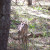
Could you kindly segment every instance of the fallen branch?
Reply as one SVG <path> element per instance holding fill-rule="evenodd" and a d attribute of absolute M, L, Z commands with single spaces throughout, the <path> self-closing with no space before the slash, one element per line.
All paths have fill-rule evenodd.
<path fill-rule="evenodd" d="M 11 34 L 10 37 L 14 39 L 14 40 L 18 40 L 23 38 L 21 37 L 19 38 L 17 34 L 16 37 Z M 32 38 L 34 35 L 33 33 L 29 33 L 31 34 L 27 34 L 28 39 L 29 38 Z M 35 38 L 36 37 L 43 36 L 40 34 L 35 34 Z"/>
<path fill-rule="evenodd" d="M 45 32 L 37 32 L 33 34 L 32 32 L 29 34 L 27 34 L 28 39 L 29 38 L 34 38 L 32 37 L 36 38 L 40 36 L 41 37 L 43 37 L 43 33 Z M 23 38 L 22 37 L 18 38 L 18 35 L 14 36 L 10 33 L 10 37 L 14 39 L 14 40 L 18 40 Z M 49 32 L 50 32 L 50 31 L 46 31 L 45 30 L 46 34 Z"/>

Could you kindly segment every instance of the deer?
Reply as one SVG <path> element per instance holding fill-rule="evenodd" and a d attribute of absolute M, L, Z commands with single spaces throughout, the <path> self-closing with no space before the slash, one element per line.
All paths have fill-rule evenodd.
<path fill-rule="evenodd" d="M 27 38 L 28 26 L 25 22 L 21 22 L 21 23 L 18 27 L 18 38 L 21 38 L 22 38 L 22 43 L 27 43 Z M 20 39 L 19 39 L 19 43 L 20 43 Z"/>

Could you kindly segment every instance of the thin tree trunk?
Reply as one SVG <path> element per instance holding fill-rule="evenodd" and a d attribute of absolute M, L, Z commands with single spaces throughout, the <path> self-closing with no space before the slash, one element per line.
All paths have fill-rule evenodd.
<path fill-rule="evenodd" d="M 28 5 L 32 5 L 32 0 L 28 0 Z"/>
<path fill-rule="evenodd" d="M 10 0 L 0 0 L 0 50 L 7 50 L 7 45 L 9 33 L 10 23 Z"/>
<path fill-rule="evenodd" d="M 17 4 L 17 0 L 16 1 L 16 6 Z"/>

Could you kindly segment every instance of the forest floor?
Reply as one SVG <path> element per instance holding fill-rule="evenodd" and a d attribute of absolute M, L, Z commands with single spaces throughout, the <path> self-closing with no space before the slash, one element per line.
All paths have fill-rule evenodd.
<path fill-rule="evenodd" d="M 44 19 L 49 19 L 49 21 L 44 20 L 43 22 L 40 22 L 44 24 L 46 22 L 46 23 L 49 23 L 49 26 L 47 25 L 47 29 L 49 29 L 47 31 L 50 30 L 50 13 L 49 13 L 50 11 L 44 9 L 42 9 L 39 7 L 37 8 L 37 7 L 35 8 L 31 6 L 31 7 L 28 7 L 28 6 L 11 6 L 11 10 L 12 12 L 11 12 L 12 14 L 11 14 L 11 18 L 12 20 L 20 20 L 21 21 L 24 20 L 24 19 L 28 21 L 28 25 L 30 21 L 28 21 L 28 18 L 32 18 L 33 17 L 33 18 L 37 18 L 38 20 L 37 22 L 39 21 L 39 18 L 42 18 L 40 20 L 44 18 Z M 50 34 L 49 34 L 49 37 L 47 36 L 47 37 L 38 37 L 38 38 L 35 38 L 33 37 L 33 38 L 29 38 L 28 42 L 29 41 L 28 44 L 30 44 L 28 45 L 28 50 L 50 50 Z M 18 40 L 15 40 L 9 36 L 9 38 L 8 38 L 8 50 L 23 50 L 21 45 L 19 44 Z M 10 33 L 14 33 L 12 34 L 15 38 L 17 34 L 17 28 L 14 29 L 10 29 Z M 36 31 L 35 32 L 38 30 L 39 31 L 40 29 L 39 30 L 36 28 Z M 15 14 L 16 16 L 14 17 Z M 32 23 L 35 22 L 33 21 Z M 18 16 L 18 17 L 15 17 Z M 13 12 L 13 13 L 12 12 Z M 12 14 L 13 14 L 13 15 Z M 45 22 L 44 21 L 45 21 Z M 44 22 L 44 23 L 43 23 Z M 39 25 L 40 25 L 40 24 Z M 41 27 L 41 26 L 40 26 Z M 48 28 L 49 27 L 49 28 Z M 42 30 L 43 31 L 43 30 Z M 50 33 L 50 32 L 49 32 Z"/>
<path fill-rule="evenodd" d="M 28 45 L 28 50 L 50 50 L 50 37 L 40 37 L 38 38 L 29 38 L 29 39 L 28 42 L 29 40 Z M 9 37 L 8 44 L 8 50 L 23 50 L 23 48 L 21 44 L 20 45 L 18 40 L 14 40 L 13 38 Z"/>

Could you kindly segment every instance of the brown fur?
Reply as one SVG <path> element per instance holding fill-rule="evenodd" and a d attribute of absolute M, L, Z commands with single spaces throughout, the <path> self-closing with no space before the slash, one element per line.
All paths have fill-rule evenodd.
<path fill-rule="evenodd" d="M 26 41 L 27 37 L 28 25 L 25 23 L 21 23 L 18 28 L 19 29 L 18 34 L 18 38 L 21 38 L 22 36 L 22 41 L 23 43 L 27 41 L 27 39 Z M 19 41 L 20 43 L 20 40 Z"/>

